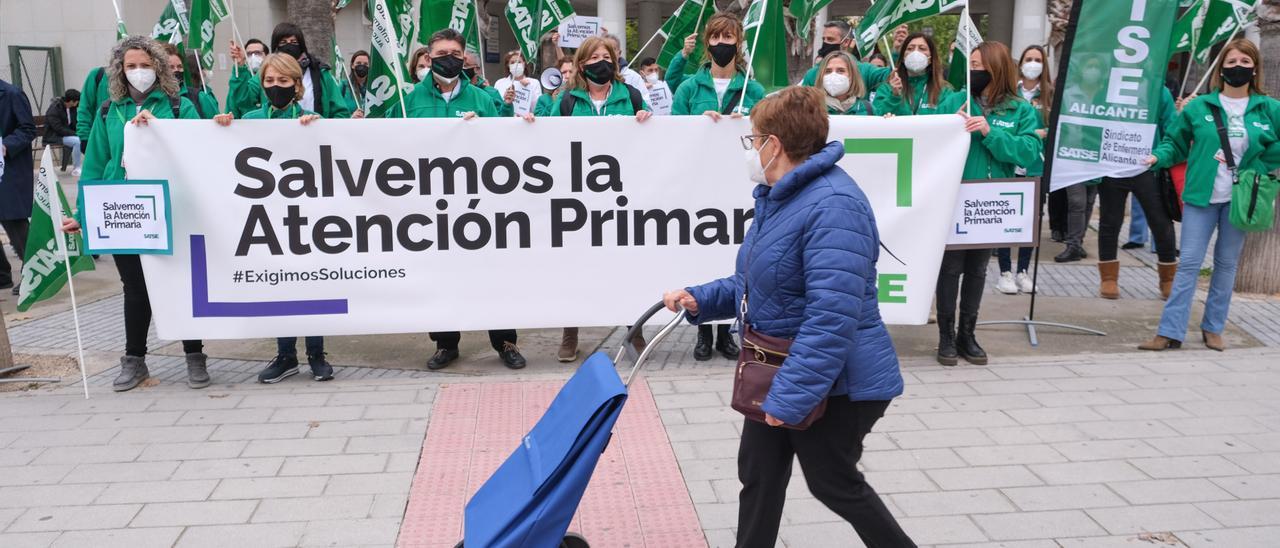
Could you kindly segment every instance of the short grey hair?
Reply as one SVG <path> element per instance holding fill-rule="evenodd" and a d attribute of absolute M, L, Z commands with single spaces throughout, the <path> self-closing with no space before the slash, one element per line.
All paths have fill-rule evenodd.
<path fill-rule="evenodd" d="M 114 102 L 128 96 L 128 82 L 124 73 L 124 57 L 127 51 L 138 49 L 145 52 L 150 56 L 156 72 L 158 88 L 170 97 L 177 97 L 179 92 L 179 84 L 173 74 L 168 62 L 168 55 L 157 41 L 142 35 L 132 35 L 121 40 L 112 50 L 110 59 L 106 67 L 106 75 L 108 80 L 110 99 Z M 149 90 L 140 90 L 145 92 Z"/>

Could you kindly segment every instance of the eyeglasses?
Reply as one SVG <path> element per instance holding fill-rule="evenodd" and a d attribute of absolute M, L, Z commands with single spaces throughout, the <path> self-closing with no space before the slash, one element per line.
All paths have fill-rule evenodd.
<path fill-rule="evenodd" d="M 767 139 L 771 135 L 759 134 L 753 134 L 751 135 L 747 135 L 740 137 L 741 143 L 745 151 L 755 148 L 754 143 L 758 140 Z"/>

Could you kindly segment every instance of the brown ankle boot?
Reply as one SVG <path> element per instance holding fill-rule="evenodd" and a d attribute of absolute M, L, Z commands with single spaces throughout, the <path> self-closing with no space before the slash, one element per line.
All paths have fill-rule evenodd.
<path fill-rule="evenodd" d="M 1163 298 L 1167 300 L 1171 293 L 1173 283 L 1179 263 L 1175 262 L 1158 262 L 1157 267 L 1159 278 L 1159 288 Z"/>
<path fill-rule="evenodd" d="M 578 333 L 579 329 L 577 327 L 563 328 L 562 339 L 558 352 L 558 360 L 565 363 L 575 361 L 578 354 Z"/>
<path fill-rule="evenodd" d="M 1220 352 L 1225 351 L 1225 343 L 1220 334 L 1218 334 L 1206 331 L 1202 331 L 1202 340 L 1207 348 Z"/>
<path fill-rule="evenodd" d="M 1157 335 L 1151 340 L 1137 346 L 1141 350 L 1160 351 L 1167 349 L 1176 349 L 1181 348 L 1181 341 L 1170 339 L 1166 337 Z"/>
<path fill-rule="evenodd" d="M 1101 282 L 1100 287 L 1100 297 L 1107 299 L 1120 299 L 1120 293 L 1118 285 L 1118 281 L 1120 270 L 1119 260 L 1112 260 L 1110 261 L 1099 261 L 1097 265 Z"/>

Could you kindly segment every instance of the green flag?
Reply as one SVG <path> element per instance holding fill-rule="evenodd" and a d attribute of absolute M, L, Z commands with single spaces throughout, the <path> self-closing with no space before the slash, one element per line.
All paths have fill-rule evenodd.
<path fill-rule="evenodd" d="M 334 0 L 334 4 L 333 7 L 334 11 L 338 11 L 348 6 L 351 0 Z"/>
<path fill-rule="evenodd" d="M 509 0 L 504 13 L 514 33 L 518 45 L 526 59 L 537 59 L 539 44 L 542 36 L 556 29 L 563 20 L 575 14 L 574 8 L 569 0 Z M 541 23 L 535 27 L 534 20 L 540 15 Z"/>
<path fill-rule="evenodd" d="M 166 42 L 181 46 L 184 38 L 189 32 L 189 21 L 184 0 L 170 0 L 167 4 L 152 32 L 152 38 L 160 42 Z"/>
<path fill-rule="evenodd" d="M 807 42 L 812 38 L 813 34 L 810 25 L 814 16 L 825 7 L 830 4 L 832 0 L 792 0 L 788 10 L 796 20 L 797 33 Z"/>
<path fill-rule="evenodd" d="M 705 45 L 701 37 L 708 21 L 716 12 L 715 1 L 697 0 L 685 0 L 660 28 L 658 33 L 665 41 L 657 57 L 657 62 L 660 67 L 667 68 L 674 57 L 683 49 L 685 36 L 696 33 L 698 40 L 686 66 L 686 73 L 692 74 L 700 68 L 698 60 L 702 58 Z"/>
<path fill-rule="evenodd" d="M 768 90 L 789 86 L 789 77 L 787 69 L 786 31 L 784 24 L 782 0 L 756 0 L 749 6 L 744 18 L 745 44 L 747 48 L 747 57 L 751 65 L 750 77 L 759 82 Z"/>
<path fill-rule="evenodd" d="M 868 55 L 873 52 L 877 42 L 883 34 L 902 24 L 940 14 L 962 7 L 967 4 L 967 0 L 879 0 L 870 7 L 867 13 L 859 23 L 856 33 L 856 43 L 859 52 Z"/>
<path fill-rule="evenodd" d="M 372 22 L 371 61 L 365 98 L 366 115 L 374 118 L 404 116 L 402 101 L 403 95 L 412 91 L 413 85 L 406 64 L 406 60 L 413 34 L 413 24 L 410 0 L 371 0 L 369 4 L 370 18 Z"/>
<path fill-rule="evenodd" d="M 965 87 L 969 71 L 968 60 L 968 54 L 982 42 L 982 37 L 967 12 L 963 12 L 959 19 L 956 37 L 951 54 L 948 76 L 948 80 L 954 88 L 959 89 Z"/>
<path fill-rule="evenodd" d="M 67 281 L 67 271 L 63 256 L 63 247 L 70 259 L 72 273 L 95 270 L 92 258 L 81 253 L 83 249 L 81 235 L 64 233 L 61 229 L 61 219 L 72 217 L 66 199 L 56 177 L 49 171 L 54 164 L 51 148 L 45 147 L 38 176 L 35 181 L 33 204 L 29 231 L 21 274 L 22 281 L 19 291 L 17 311 L 26 311 L 37 302 L 51 298 L 58 294 Z"/>
<path fill-rule="evenodd" d="M 1199 27 L 1193 42 L 1193 56 L 1200 64 L 1208 61 L 1210 49 L 1215 45 L 1226 40 L 1235 33 L 1238 28 L 1256 22 L 1257 14 L 1255 6 L 1256 0 L 1206 0 L 1197 17 L 1199 24 L 1193 23 L 1193 27 Z"/>
<path fill-rule="evenodd" d="M 1202 0 L 1192 0 L 1192 3 L 1187 10 L 1175 23 L 1172 37 L 1170 55 L 1190 51 L 1192 42 L 1192 24 L 1196 17 L 1201 7 Z"/>
<path fill-rule="evenodd" d="M 427 44 L 432 34 L 446 28 L 450 28 L 465 36 L 467 50 L 480 57 L 481 49 L 475 0 L 422 0 L 420 7 L 420 18 L 418 28 L 418 43 Z"/>
<path fill-rule="evenodd" d="M 1130 177 L 1147 171 L 1146 161 L 1155 145 L 1160 100 L 1163 95 L 1168 56 L 1178 0 L 1146 0 L 1142 2 L 1116 2 L 1112 0 L 1075 0 L 1079 11 L 1073 36 L 1066 39 L 1072 46 L 1061 62 L 1067 63 L 1064 81 L 1060 81 L 1063 99 L 1052 106 L 1057 112 L 1051 148 L 1045 160 L 1052 163 L 1050 189 L 1055 190 L 1102 177 Z"/>
<path fill-rule="evenodd" d="M 188 50 L 197 52 L 203 69 L 210 69 L 214 63 L 213 45 L 215 26 L 228 16 L 228 10 L 225 0 L 192 0 L 190 16 L 191 26 L 196 30 L 188 35 L 186 43 Z"/>
<path fill-rule="evenodd" d="M 347 73 L 347 64 L 334 35 L 331 40 L 331 47 L 333 63 L 332 64 L 334 77 L 339 84 L 346 85 L 349 77 Z"/>

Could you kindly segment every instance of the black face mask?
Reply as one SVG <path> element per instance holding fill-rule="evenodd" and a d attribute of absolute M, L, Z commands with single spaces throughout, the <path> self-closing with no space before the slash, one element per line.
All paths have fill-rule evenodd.
<path fill-rule="evenodd" d="M 354 66 L 353 71 L 354 75 L 360 78 L 364 78 L 368 76 L 369 70 L 369 65 L 363 64 L 359 64 Z"/>
<path fill-rule="evenodd" d="M 834 52 L 839 51 L 840 47 L 840 43 L 823 43 L 823 45 L 819 48 L 818 53 L 818 58 L 824 58 L 828 55 Z"/>
<path fill-rule="evenodd" d="M 1255 73 L 1255 67 L 1237 66 L 1231 67 L 1226 67 L 1222 68 L 1221 73 L 1222 78 L 1225 83 L 1233 87 L 1242 87 L 1247 85 L 1253 80 Z"/>
<path fill-rule="evenodd" d="M 184 75 L 184 71 L 176 71 L 173 73 L 175 78 L 179 83 L 180 86 L 185 85 Z"/>
<path fill-rule="evenodd" d="M 476 68 L 463 68 L 461 72 L 464 77 L 469 81 L 474 81 L 476 74 Z"/>
<path fill-rule="evenodd" d="M 738 50 L 737 44 L 719 43 L 721 44 L 712 45 L 707 48 L 716 66 L 726 67 L 733 62 Z"/>
<path fill-rule="evenodd" d="M 268 86 L 263 88 L 266 95 L 272 106 L 277 109 L 283 109 L 290 105 L 294 100 L 296 96 L 296 90 L 294 87 L 276 86 Z"/>
<path fill-rule="evenodd" d="M 452 79 L 457 77 L 461 74 L 464 61 L 460 58 L 450 55 L 433 58 L 431 68 L 432 73 L 437 76 L 444 79 Z"/>
<path fill-rule="evenodd" d="M 606 60 L 600 60 L 583 66 L 583 74 L 589 81 L 598 85 L 603 85 L 613 80 L 615 76 L 615 67 L 613 62 Z"/>
<path fill-rule="evenodd" d="M 970 73 L 971 88 L 970 92 L 971 96 L 976 97 L 981 96 L 986 87 L 991 83 L 991 75 L 989 71 L 983 70 L 971 70 Z"/>
<path fill-rule="evenodd" d="M 300 59 L 305 51 L 300 44 L 285 43 L 277 47 L 275 51 L 286 54 L 292 57 L 296 60 Z"/>

